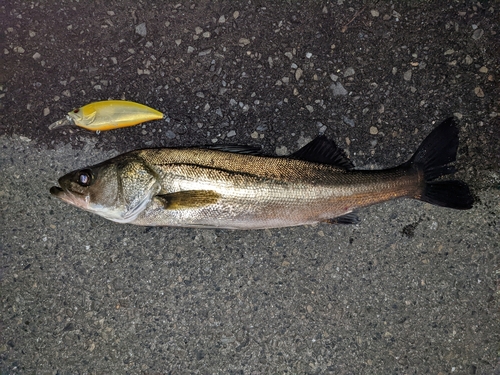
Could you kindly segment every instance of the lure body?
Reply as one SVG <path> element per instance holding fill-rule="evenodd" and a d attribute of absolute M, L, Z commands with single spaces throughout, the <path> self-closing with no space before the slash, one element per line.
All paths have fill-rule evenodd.
<path fill-rule="evenodd" d="M 71 125 L 75 125 L 91 131 L 103 131 L 132 126 L 148 121 L 161 119 L 165 116 L 161 112 L 149 107 L 135 102 L 118 100 L 103 101 L 94 102 L 69 112 L 66 117 L 50 125 L 49 129 L 53 129 L 64 126 Z"/>

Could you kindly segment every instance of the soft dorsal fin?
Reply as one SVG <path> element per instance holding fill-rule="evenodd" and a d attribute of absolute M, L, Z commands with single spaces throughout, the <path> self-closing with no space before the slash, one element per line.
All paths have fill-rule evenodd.
<path fill-rule="evenodd" d="M 325 136 L 319 136 L 309 143 L 294 153 L 290 155 L 291 158 L 318 163 L 327 164 L 349 170 L 355 167 L 345 154 L 343 150 L 338 147 L 332 140 L 330 140 Z"/>
<path fill-rule="evenodd" d="M 156 196 L 162 203 L 165 209 L 172 210 L 177 210 L 191 208 L 197 208 L 205 206 L 216 203 L 220 197 L 220 194 L 214 191 L 208 190 L 193 190 L 189 191 L 182 191 L 166 194 Z"/>
<path fill-rule="evenodd" d="M 262 156 L 263 154 L 261 148 L 256 146 L 252 146 L 238 145 L 231 144 L 227 145 L 209 145 L 202 147 L 206 149 L 221 151 L 227 152 L 243 154 L 257 156 Z"/>

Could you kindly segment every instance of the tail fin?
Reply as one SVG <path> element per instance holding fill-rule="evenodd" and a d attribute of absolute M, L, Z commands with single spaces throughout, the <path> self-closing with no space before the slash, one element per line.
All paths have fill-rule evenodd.
<path fill-rule="evenodd" d="M 415 166 L 423 171 L 426 184 L 420 195 L 415 197 L 416 198 L 435 205 L 457 209 L 469 209 L 473 207 L 474 200 L 466 183 L 457 180 L 439 181 L 433 181 L 442 176 L 454 173 L 457 170 L 449 164 L 455 161 L 459 142 L 457 126 L 453 118 L 448 118 L 432 131 L 424 140 L 408 163 Z"/>

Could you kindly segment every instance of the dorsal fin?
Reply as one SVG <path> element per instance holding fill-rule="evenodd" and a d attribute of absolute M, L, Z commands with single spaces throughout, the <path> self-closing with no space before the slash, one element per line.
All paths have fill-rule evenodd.
<path fill-rule="evenodd" d="M 263 154 L 261 148 L 256 146 L 237 145 L 233 144 L 227 145 L 207 145 L 202 147 L 205 149 L 215 150 L 219 151 L 235 153 L 250 155 L 257 156 L 262 156 Z"/>
<path fill-rule="evenodd" d="M 319 136 L 309 143 L 294 153 L 289 156 L 292 158 L 317 163 L 327 164 L 349 170 L 355 167 L 345 154 L 343 150 L 338 147 L 332 140 L 330 140 L 325 136 Z"/>

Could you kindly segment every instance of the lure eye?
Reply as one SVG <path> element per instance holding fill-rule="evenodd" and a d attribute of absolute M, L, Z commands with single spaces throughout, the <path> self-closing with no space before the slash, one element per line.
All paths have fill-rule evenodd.
<path fill-rule="evenodd" d="M 87 169 L 88 170 L 84 170 L 80 171 L 77 177 L 77 183 L 83 187 L 86 187 L 91 185 L 92 181 L 92 176 L 91 171 Z"/>
<path fill-rule="evenodd" d="M 79 112 L 79 111 L 78 107 L 77 109 L 75 109 L 74 108 L 73 113 L 75 113 L 75 114 Z"/>

